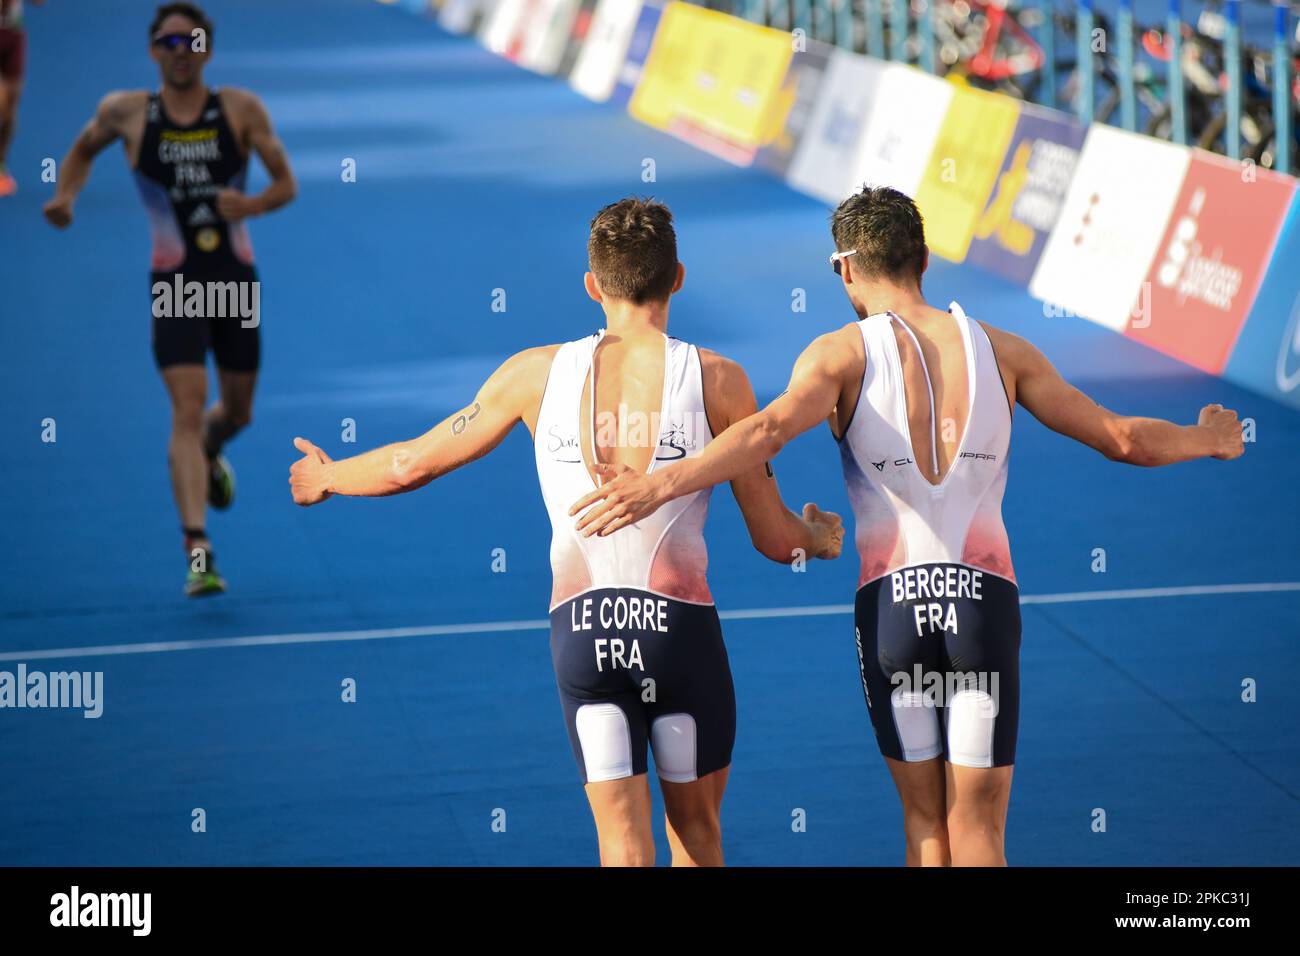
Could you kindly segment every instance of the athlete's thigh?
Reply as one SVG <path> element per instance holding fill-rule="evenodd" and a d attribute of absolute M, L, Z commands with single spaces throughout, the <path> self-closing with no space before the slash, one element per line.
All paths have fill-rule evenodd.
<path fill-rule="evenodd" d="M 1014 767 L 1010 765 L 990 768 L 975 768 L 946 763 L 945 786 L 949 814 L 963 820 L 977 819 L 991 824 L 1004 831 L 1009 803 Z"/>
<path fill-rule="evenodd" d="M 207 370 L 203 364 L 191 363 L 179 363 L 166 366 L 160 372 L 169 395 L 174 411 L 180 413 L 200 413 L 206 401 L 208 387 Z"/>
<path fill-rule="evenodd" d="M 984 574 L 980 600 L 959 600 L 957 630 L 944 633 L 944 691 L 945 755 L 950 763 L 969 768 L 999 768 L 1014 765 L 1018 732 L 1021 625 L 1018 591 L 1012 582 Z"/>
<path fill-rule="evenodd" d="M 647 773 L 641 773 L 629 777 L 586 783 L 585 788 L 602 845 L 612 841 L 633 846 L 646 846 L 652 841 L 651 817 L 652 805 Z"/>
<path fill-rule="evenodd" d="M 928 762 L 944 754 L 939 711 L 930 680 L 942 670 L 942 643 L 918 622 L 911 603 L 894 599 L 891 576 L 870 582 L 859 589 L 855 602 L 855 631 L 862 687 L 881 755 L 894 762 Z"/>
<path fill-rule="evenodd" d="M 919 814 L 928 819 L 943 820 L 946 810 L 946 787 L 944 761 L 940 756 L 921 761 L 905 761 L 886 756 L 885 761 L 897 790 L 905 812 Z"/>
<path fill-rule="evenodd" d="M 7 120 L 12 118 L 12 113 L 16 108 L 20 98 L 23 84 L 21 79 L 13 79 L 5 77 L 0 77 L 0 117 Z"/>
<path fill-rule="evenodd" d="M 670 605 L 666 612 L 667 627 L 663 633 L 626 631 L 635 636 L 644 662 L 647 725 L 657 773 L 663 782 L 685 784 L 697 782 L 729 766 L 736 736 L 736 707 L 733 681 L 717 611 L 712 605 L 691 605 L 683 602 Z"/>
<path fill-rule="evenodd" d="M 257 371 L 241 371 L 217 366 L 221 402 L 226 414 L 242 421 L 251 419 L 254 392 L 257 380 Z"/>
<path fill-rule="evenodd" d="M 225 316 L 209 319 L 214 359 L 219 369 L 235 373 L 243 373 L 248 376 L 247 397 L 251 403 L 252 387 L 256 372 L 260 366 L 260 324 L 246 324 L 246 320 L 236 316 Z"/>
<path fill-rule="evenodd" d="M 691 782 L 678 783 L 660 778 L 660 785 L 670 826 L 681 827 L 695 820 L 710 820 L 717 819 L 729 776 L 729 766 L 707 774 Z"/>

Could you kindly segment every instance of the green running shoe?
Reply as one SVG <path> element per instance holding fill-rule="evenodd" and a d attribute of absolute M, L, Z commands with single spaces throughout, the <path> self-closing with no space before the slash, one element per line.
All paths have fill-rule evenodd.
<path fill-rule="evenodd" d="M 226 591 L 226 581 L 216 572 L 213 552 L 199 547 L 200 554 L 196 555 L 192 553 L 189 561 L 185 589 L 186 596 L 193 598 L 220 594 Z"/>
<path fill-rule="evenodd" d="M 227 510 L 233 502 L 235 494 L 235 477 L 233 469 L 228 461 L 224 456 L 219 454 L 210 463 L 208 500 L 210 505 L 217 510 Z"/>

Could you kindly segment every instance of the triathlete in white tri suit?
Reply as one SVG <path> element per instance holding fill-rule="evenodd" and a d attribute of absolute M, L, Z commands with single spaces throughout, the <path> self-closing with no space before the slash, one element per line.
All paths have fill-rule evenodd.
<path fill-rule="evenodd" d="M 706 576 L 707 555 L 703 533 L 711 486 L 680 498 L 615 538 L 583 538 L 566 512 L 572 500 L 599 485 L 598 466 L 611 462 L 652 474 L 665 463 L 696 457 L 722 431 L 757 409 L 752 389 L 738 364 L 666 334 L 670 298 L 683 284 L 671 216 L 665 205 L 628 198 L 601 210 L 592 221 L 586 290 L 605 312 L 606 328 L 573 342 L 530 349 L 511 357 L 486 381 L 473 403 L 420 437 L 336 462 L 303 438 L 294 443 L 305 456 L 291 467 L 294 501 L 310 506 L 333 494 L 377 496 L 412 490 L 491 451 L 520 420 L 531 430 L 542 494 L 552 521 L 551 648 L 559 694 L 573 750 L 597 824 L 602 864 L 654 863 L 647 751 L 652 750 L 665 804 L 674 865 L 722 864 L 720 809 L 736 733 L 735 700 L 726 650 Z M 844 534 L 839 517 L 806 504 L 802 518 L 785 509 L 770 469 L 760 461 L 737 475 L 732 486 L 756 549 L 775 561 L 838 556 Z"/>
<path fill-rule="evenodd" d="M 1024 339 L 969 318 L 956 302 L 945 312 L 926 305 L 920 284 L 928 259 L 921 216 L 912 200 L 891 188 L 867 188 L 841 203 L 831 221 L 837 251 L 830 259 L 860 320 L 816 339 L 798 359 L 787 391 L 692 458 L 646 476 L 614 464 L 599 469 L 609 480 L 570 507 L 581 533 L 617 541 L 628 522 L 642 522 L 659 508 L 769 460 L 792 438 L 825 420 L 839 443 L 861 564 L 855 622 L 862 682 L 875 733 L 903 803 L 908 864 L 1005 864 L 1003 836 L 1015 754 L 1019 696 L 1020 602 L 1000 505 L 1006 484 L 1013 402 L 1018 401 L 1044 424 L 1121 462 L 1151 466 L 1205 457 L 1231 459 L 1243 453 L 1241 428 L 1235 413 L 1215 404 L 1202 409 L 1197 426 L 1115 415 L 1066 383 L 1042 354 Z"/>

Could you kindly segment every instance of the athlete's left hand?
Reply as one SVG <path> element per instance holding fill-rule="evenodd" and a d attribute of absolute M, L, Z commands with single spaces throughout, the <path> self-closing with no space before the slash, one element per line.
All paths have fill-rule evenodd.
<path fill-rule="evenodd" d="M 333 475 L 333 461 L 319 448 L 305 439 L 298 437 L 294 439 L 294 446 L 303 453 L 303 457 L 291 465 L 289 481 L 295 503 L 305 507 L 321 502 L 332 495 L 329 488 Z"/>
<path fill-rule="evenodd" d="M 218 192 L 216 198 L 217 209 L 223 219 L 230 223 L 258 214 L 260 210 L 255 197 L 251 197 L 236 189 L 226 188 Z"/>
<path fill-rule="evenodd" d="M 603 537 L 653 514 L 668 499 L 661 494 L 660 485 L 653 474 L 647 474 L 633 469 L 622 463 L 595 463 L 592 468 L 605 480 L 598 488 L 577 501 L 568 511 L 571 517 L 597 502 L 605 503 L 586 512 L 575 527 L 586 537 L 597 535 Z"/>

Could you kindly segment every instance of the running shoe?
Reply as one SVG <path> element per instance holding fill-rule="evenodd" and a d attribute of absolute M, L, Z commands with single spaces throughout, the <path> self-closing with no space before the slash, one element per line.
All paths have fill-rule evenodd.
<path fill-rule="evenodd" d="M 211 549 L 197 548 L 198 554 L 190 553 L 185 590 L 187 596 L 193 598 L 225 593 L 226 583 L 215 569 L 215 557 Z M 204 569 L 196 571 L 196 566 Z"/>
<path fill-rule="evenodd" d="M 210 463 L 208 502 L 216 510 L 227 510 L 233 502 L 235 494 L 235 477 L 233 469 L 229 462 L 224 456 L 219 454 Z"/>

